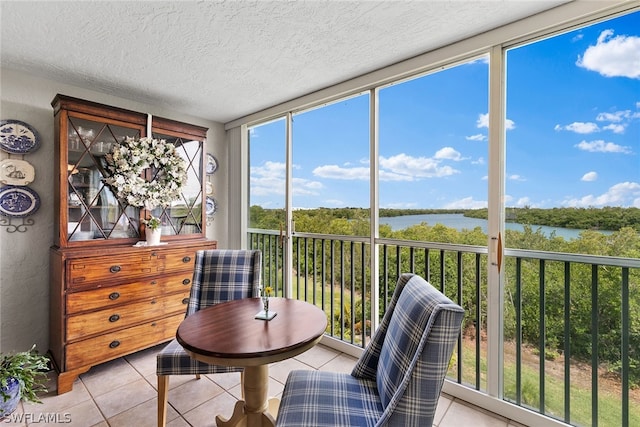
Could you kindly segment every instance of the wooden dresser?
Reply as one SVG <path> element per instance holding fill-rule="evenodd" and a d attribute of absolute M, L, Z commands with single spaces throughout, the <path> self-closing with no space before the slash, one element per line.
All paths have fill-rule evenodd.
<path fill-rule="evenodd" d="M 184 318 L 190 290 L 196 251 L 202 249 L 215 249 L 216 242 L 195 242 L 173 243 L 155 247 L 114 247 L 91 251 L 85 250 L 51 250 L 52 275 L 51 280 L 51 338 L 50 350 L 58 371 L 58 394 L 70 391 L 77 376 L 93 366 L 172 339 L 180 323 Z"/>
<path fill-rule="evenodd" d="M 192 280 L 196 250 L 216 248 L 216 241 L 206 240 L 205 185 L 205 128 L 57 94 L 52 103 L 54 109 L 56 146 L 55 208 L 56 212 L 55 240 L 50 252 L 50 353 L 58 375 L 58 394 L 70 391 L 76 378 L 93 366 L 172 339 L 185 315 Z M 109 175 L 105 160 L 113 145 L 126 137 L 141 138 L 150 133 L 153 138 L 169 141 L 187 164 L 188 177 L 179 198 L 169 206 L 149 210 L 128 205 L 125 201 L 117 199 L 104 180 Z M 153 247 L 143 244 L 145 233 L 143 220 L 151 215 L 161 219 L 162 243 Z"/>

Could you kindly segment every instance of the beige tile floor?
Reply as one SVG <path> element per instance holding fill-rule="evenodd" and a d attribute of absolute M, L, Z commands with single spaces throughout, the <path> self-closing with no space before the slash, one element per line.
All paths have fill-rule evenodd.
<path fill-rule="evenodd" d="M 156 425 L 156 394 L 155 355 L 160 347 L 155 347 L 95 367 L 76 380 L 72 391 L 58 396 L 54 392 L 55 383 L 51 382 L 49 394 L 41 396 L 43 404 L 21 404 L 14 414 L 1 422 L 3 426 L 44 426 L 51 425 L 89 427 L 143 427 Z M 215 414 L 230 416 L 235 402 L 240 396 L 240 373 L 201 376 L 200 381 L 191 376 L 171 376 L 167 427 L 182 427 L 186 426 L 203 427 L 215 426 Z M 313 369 L 344 372 L 350 372 L 357 359 L 320 345 L 292 359 L 272 364 L 270 368 L 269 395 L 280 397 L 289 371 L 296 369 Z M 443 395 L 440 399 L 433 426 L 444 427 L 472 426 L 477 427 L 522 427 L 517 424 L 451 397 Z"/>

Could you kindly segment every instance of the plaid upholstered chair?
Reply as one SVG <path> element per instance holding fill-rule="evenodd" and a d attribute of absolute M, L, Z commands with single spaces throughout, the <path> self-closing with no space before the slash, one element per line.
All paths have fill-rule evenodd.
<path fill-rule="evenodd" d="M 259 291 L 261 275 L 261 252 L 257 250 L 205 250 L 196 252 L 195 266 L 186 317 L 199 310 L 215 304 L 231 300 L 254 297 L 259 295 Z M 164 426 L 166 422 L 166 408 L 168 396 L 169 375 L 196 375 L 197 379 L 202 374 L 207 374 L 231 372 L 241 372 L 242 368 L 211 365 L 194 360 L 187 354 L 175 338 L 162 350 L 157 355 L 158 407 L 158 426 Z"/>
<path fill-rule="evenodd" d="M 411 274 L 403 274 L 399 279 L 390 304 L 377 331 L 354 368 L 351 374 L 301 370 L 292 371 L 288 376 L 283 393 L 276 422 L 277 427 L 306 426 L 322 427 L 353 426 L 411 426 L 422 427 L 431 426 L 441 389 L 451 356 L 460 332 L 464 311 L 419 276 Z"/>

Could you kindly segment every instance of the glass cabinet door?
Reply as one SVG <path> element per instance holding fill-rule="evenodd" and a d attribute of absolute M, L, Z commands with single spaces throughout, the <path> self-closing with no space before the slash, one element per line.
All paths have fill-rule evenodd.
<path fill-rule="evenodd" d="M 104 184 L 103 179 L 109 176 L 105 157 L 115 142 L 122 141 L 126 137 L 140 137 L 140 128 L 133 128 L 69 116 L 67 123 L 67 207 L 67 242 L 106 239 L 139 238 L 139 209 L 120 203 L 109 187 Z"/>
<path fill-rule="evenodd" d="M 152 211 L 153 216 L 160 218 L 162 223 L 162 236 L 197 234 L 204 234 L 203 223 L 203 211 L 202 207 L 203 193 L 203 141 L 153 132 L 153 139 L 163 139 L 173 144 L 179 154 L 185 160 L 187 172 L 187 183 L 182 187 L 182 191 L 179 199 L 174 201 L 166 208 L 157 208 Z"/>

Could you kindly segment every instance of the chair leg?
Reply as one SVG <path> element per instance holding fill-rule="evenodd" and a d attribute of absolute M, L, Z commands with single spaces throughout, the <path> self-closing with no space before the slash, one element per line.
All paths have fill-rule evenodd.
<path fill-rule="evenodd" d="M 244 372 L 245 374 L 244 368 L 241 372 L 241 397 L 243 401 L 245 399 L 244 390 Z"/>
<path fill-rule="evenodd" d="M 165 427 L 166 423 L 167 409 L 168 397 L 169 375 L 157 375 L 158 396 L 157 398 L 158 402 L 157 415 L 157 423 L 158 427 Z"/>
<path fill-rule="evenodd" d="M 198 381 L 201 377 L 201 373 L 200 375 L 199 373 L 195 375 L 195 376 Z"/>

